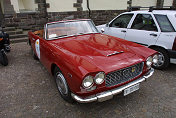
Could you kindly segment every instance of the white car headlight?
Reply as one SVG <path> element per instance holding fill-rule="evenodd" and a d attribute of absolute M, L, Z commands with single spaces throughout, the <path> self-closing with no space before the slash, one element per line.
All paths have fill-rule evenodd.
<path fill-rule="evenodd" d="M 100 73 L 96 74 L 95 79 L 95 83 L 99 85 L 103 83 L 105 78 L 105 73 L 103 72 L 98 72 Z"/>
<path fill-rule="evenodd" d="M 82 83 L 82 86 L 85 88 L 91 88 L 92 87 L 94 82 L 93 77 L 89 75 L 90 76 L 85 77 Z"/>
<path fill-rule="evenodd" d="M 153 56 L 153 63 L 156 64 L 158 63 L 158 58 L 159 60 L 158 54 L 157 54 Z"/>
<path fill-rule="evenodd" d="M 146 65 L 150 68 L 152 65 L 153 61 L 153 57 L 149 56 L 151 57 L 148 57 L 146 61 Z"/>

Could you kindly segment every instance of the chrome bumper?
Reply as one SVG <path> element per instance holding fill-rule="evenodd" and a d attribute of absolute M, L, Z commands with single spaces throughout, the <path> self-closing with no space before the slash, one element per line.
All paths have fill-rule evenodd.
<path fill-rule="evenodd" d="M 176 64 L 176 59 L 172 59 L 171 57 L 170 62 L 170 63 L 175 64 Z"/>
<path fill-rule="evenodd" d="M 142 77 L 125 85 L 119 87 L 114 89 L 99 93 L 95 95 L 90 96 L 85 98 L 82 98 L 72 93 L 71 95 L 73 98 L 74 99 L 78 102 L 81 103 L 88 103 L 96 101 L 101 102 L 108 100 L 113 98 L 113 96 L 118 94 L 120 93 L 125 89 L 131 86 L 135 85 L 144 81 L 148 78 L 154 73 L 154 69 L 152 68 L 151 70 Z"/>

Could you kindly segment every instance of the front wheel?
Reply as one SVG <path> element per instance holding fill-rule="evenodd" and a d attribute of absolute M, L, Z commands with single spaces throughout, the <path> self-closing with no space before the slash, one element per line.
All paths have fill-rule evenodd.
<path fill-rule="evenodd" d="M 168 54 L 167 51 L 161 48 L 152 48 L 157 51 L 158 51 L 159 55 L 158 63 L 153 65 L 154 68 L 159 69 L 163 69 L 168 67 L 170 63 L 170 59 Z"/>
<path fill-rule="evenodd" d="M 7 66 L 8 64 L 8 60 L 7 56 L 4 51 L 1 51 L 0 54 L 0 62 L 3 66 Z"/>
<path fill-rule="evenodd" d="M 71 96 L 71 92 L 68 85 L 66 80 L 64 76 L 58 67 L 56 67 L 54 71 L 54 76 L 56 83 L 57 88 L 62 98 L 68 102 L 73 103 L 74 101 L 72 97 Z"/>

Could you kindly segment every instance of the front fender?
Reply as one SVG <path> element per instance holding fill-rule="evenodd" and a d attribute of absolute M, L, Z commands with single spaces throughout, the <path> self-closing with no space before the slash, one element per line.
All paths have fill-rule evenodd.
<path fill-rule="evenodd" d="M 69 57 L 71 56 L 67 54 L 63 54 L 63 52 L 58 52 L 60 53 L 55 54 L 54 58 L 53 63 L 50 64 L 50 68 L 52 68 L 52 64 L 54 64 L 61 70 L 63 74 L 66 79 L 71 91 L 73 92 L 71 93 L 76 93 L 81 91 L 82 82 L 84 77 L 90 73 L 98 71 L 100 71 L 96 66 L 96 71 L 95 69 L 95 65 L 92 64 L 88 61 L 78 56 L 77 56 L 73 58 Z M 88 64 L 90 68 L 87 68 Z M 50 69 L 51 74 L 52 73 L 51 70 L 53 69 Z"/>

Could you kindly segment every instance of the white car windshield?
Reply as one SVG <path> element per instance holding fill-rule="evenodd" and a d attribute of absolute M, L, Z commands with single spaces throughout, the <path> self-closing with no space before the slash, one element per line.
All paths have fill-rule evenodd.
<path fill-rule="evenodd" d="M 71 21 L 59 22 L 51 23 L 47 24 L 47 39 L 55 39 L 63 37 L 67 37 L 76 35 L 80 35 L 94 33 L 98 33 L 98 32 L 91 20 L 78 20 L 76 21 Z"/>

